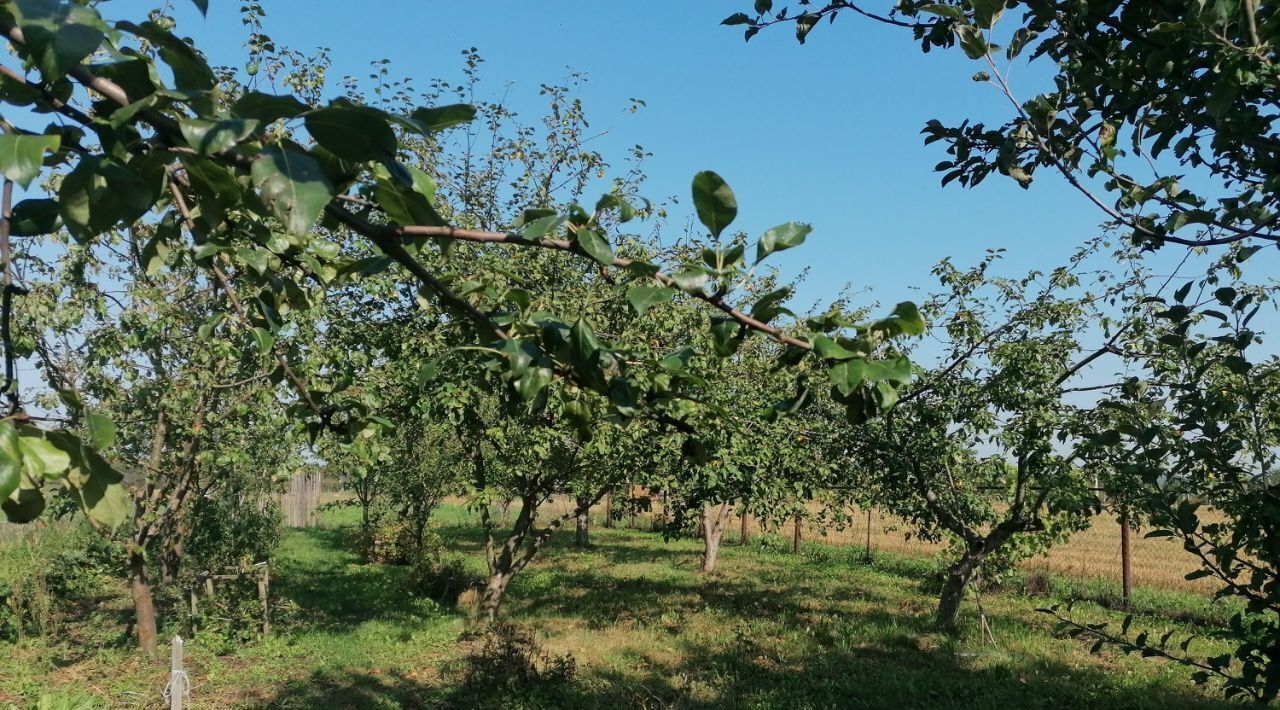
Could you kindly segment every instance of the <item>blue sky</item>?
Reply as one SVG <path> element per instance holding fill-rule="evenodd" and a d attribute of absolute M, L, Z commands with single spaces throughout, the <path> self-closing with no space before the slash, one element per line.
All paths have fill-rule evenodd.
<path fill-rule="evenodd" d="M 740 206 L 738 227 L 753 235 L 782 222 L 798 219 L 816 226 L 806 246 L 779 256 L 778 263 L 789 273 L 810 266 L 800 305 L 834 296 L 845 283 L 868 288 L 885 304 L 912 297 L 910 286 L 932 286 L 929 267 L 947 255 L 963 265 L 978 260 L 988 247 L 1006 247 L 1009 274 L 1059 265 L 1084 240 L 1096 234 L 1103 216 L 1055 176 L 1045 173 L 1028 192 L 997 175 L 976 189 L 942 188 L 932 166 L 946 157 L 939 146 L 923 147 L 919 130 L 930 117 L 950 121 L 975 116 L 997 123 L 1008 114 L 1002 95 L 969 79 L 979 67 L 956 52 L 922 53 L 906 32 L 849 16 L 814 32 L 805 46 L 798 45 L 787 27 L 777 27 L 744 44 L 740 28 L 720 27 L 720 19 L 751 4 L 745 0 L 629 3 L 592 1 L 448 3 L 401 0 L 368 0 L 358 3 L 323 0 L 265 0 L 267 34 L 296 49 L 329 48 L 335 63 L 331 77 L 367 75 L 370 61 L 390 58 L 392 75 L 412 76 L 421 88 L 432 78 L 460 79 L 461 50 L 475 46 L 486 60 L 481 74 L 495 94 L 511 81 L 510 103 L 532 120 L 540 109 L 538 86 L 578 70 L 591 77 L 581 94 L 595 127 L 611 127 L 595 147 L 620 163 L 627 148 L 638 143 L 653 151 L 646 194 L 653 199 L 676 195 L 687 209 L 688 184 L 697 170 L 715 169 L 734 187 Z M 208 18 L 201 18 L 189 1 L 175 0 L 180 33 L 195 37 L 216 63 L 242 64 L 244 35 L 236 2 L 212 0 Z M 126 0 L 104 4 L 107 19 L 130 16 L 154 3 Z M 632 96 L 648 105 L 640 113 L 623 115 Z"/>

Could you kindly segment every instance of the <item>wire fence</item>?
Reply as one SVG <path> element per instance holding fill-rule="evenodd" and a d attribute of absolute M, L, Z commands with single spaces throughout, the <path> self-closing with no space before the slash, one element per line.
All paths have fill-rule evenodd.
<path fill-rule="evenodd" d="M 1172 538 L 1145 538 L 1143 529 L 1131 529 L 1128 539 L 1128 586 L 1125 582 L 1124 537 L 1119 519 L 1114 515 L 1102 514 L 1094 517 L 1088 528 L 1072 535 L 1067 542 L 1052 546 L 1046 554 L 1023 561 L 1020 567 L 1033 571 L 1038 570 L 1079 579 L 1102 579 L 1115 582 L 1117 589 L 1142 586 L 1207 594 L 1217 589 L 1212 579 L 1186 580 L 1185 575 L 1201 568 L 1198 560 L 1183 549 L 1181 542 Z M 849 523 L 840 528 L 828 526 L 824 529 L 815 524 L 819 509 L 815 504 L 809 517 L 801 521 L 802 541 L 856 546 L 876 551 L 916 556 L 935 557 L 946 550 L 946 544 L 927 541 L 914 536 L 910 523 L 875 510 L 852 508 L 848 512 Z M 795 537 L 794 520 L 763 530 L 760 521 L 748 516 L 745 529 L 737 512 L 725 527 L 727 543 L 740 539 L 744 531 L 749 536 L 776 534 L 790 540 Z M 661 499 L 655 499 L 649 511 L 623 515 L 613 522 L 618 526 L 646 530 L 659 529 L 665 520 Z M 574 501 L 567 497 L 555 497 L 549 502 L 543 514 L 545 518 L 557 517 L 573 510 Z M 591 509 L 592 526 L 603 525 L 606 502 Z M 1200 514 L 1204 522 L 1215 522 L 1214 513 L 1207 511 Z"/>

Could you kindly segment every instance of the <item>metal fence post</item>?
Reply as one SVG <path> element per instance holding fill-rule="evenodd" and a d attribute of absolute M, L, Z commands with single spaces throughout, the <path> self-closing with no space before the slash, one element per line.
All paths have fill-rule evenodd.
<path fill-rule="evenodd" d="M 872 511 L 870 507 L 867 507 L 866 514 L 867 523 L 866 530 L 865 553 L 866 560 L 870 561 L 872 557 L 872 534 L 871 530 L 872 526 Z"/>
<path fill-rule="evenodd" d="M 1131 597 L 1131 552 L 1130 529 L 1127 511 L 1122 510 L 1120 514 L 1121 538 L 1122 595 L 1124 605 L 1128 607 Z"/>

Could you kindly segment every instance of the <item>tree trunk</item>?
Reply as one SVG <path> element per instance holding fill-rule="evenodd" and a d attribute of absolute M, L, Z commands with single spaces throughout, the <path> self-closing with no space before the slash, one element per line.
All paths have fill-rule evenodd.
<path fill-rule="evenodd" d="M 749 529 L 750 519 L 750 514 L 744 509 L 741 515 L 740 524 L 740 544 L 746 545 L 750 539 Z"/>
<path fill-rule="evenodd" d="M 948 633 L 954 633 L 957 629 L 959 615 L 965 592 L 969 584 L 985 558 L 986 553 L 976 553 L 970 550 L 957 563 L 950 567 L 940 596 L 935 622 L 939 629 Z"/>
<path fill-rule="evenodd" d="M 482 597 L 481 612 L 486 621 L 491 622 L 495 620 L 505 592 L 515 572 L 509 571 L 497 572 L 489 577 Z"/>
<path fill-rule="evenodd" d="M 136 626 L 139 647 L 149 655 L 154 656 L 157 649 L 157 626 L 155 609 L 151 586 L 147 577 L 145 559 L 141 552 L 134 552 L 129 555 L 131 596 L 134 603 Z"/>
<path fill-rule="evenodd" d="M 604 505 L 605 515 L 603 522 L 603 527 L 610 529 L 614 528 L 613 507 L 613 495 L 612 492 L 606 494 Z"/>
<path fill-rule="evenodd" d="M 796 513 L 794 517 L 793 550 L 793 554 L 799 554 L 801 549 L 803 522 L 803 518 L 800 513 Z"/>
<path fill-rule="evenodd" d="M 176 581 L 183 560 L 185 556 L 185 543 L 190 535 L 190 523 L 188 516 L 184 515 L 173 523 L 161 538 L 160 564 L 161 568 L 161 583 L 170 584 Z"/>
<path fill-rule="evenodd" d="M 703 509 L 700 515 L 700 527 L 704 543 L 704 549 L 701 559 L 701 571 L 706 574 L 715 571 L 722 536 L 727 515 L 729 504 L 725 503 L 720 505 L 718 509 L 714 506 Z"/>
<path fill-rule="evenodd" d="M 586 497 L 578 497 L 576 501 L 577 505 L 575 518 L 576 522 L 575 539 L 575 546 L 581 548 L 586 548 L 590 546 L 589 533 L 590 520 L 589 519 L 589 510 L 591 499 Z"/>

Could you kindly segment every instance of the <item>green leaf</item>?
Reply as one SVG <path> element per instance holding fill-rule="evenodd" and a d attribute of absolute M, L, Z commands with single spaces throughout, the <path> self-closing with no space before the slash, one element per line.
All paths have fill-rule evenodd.
<path fill-rule="evenodd" d="M 57 200 L 40 198 L 22 200 L 13 206 L 10 221 L 10 231 L 13 236 L 33 236 L 54 233 L 60 225 L 59 206 Z"/>
<path fill-rule="evenodd" d="M 58 0 L 14 0 L 10 5 L 14 11 L 15 19 L 22 30 L 27 48 L 40 70 L 46 82 L 52 83 L 64 77 L 70 69 L 92 54 L 102 43 L 107 29 L 96 10 L 90 7 Z"/>
<path fill-rule="evenodd" d="M 257 248 L 241 247 L 236 249 L 236 257 L 247 265 L 260 276 L 264 275 L 269 267 L 270 263 L 270 255 L 267 251 Z"/>
<path fill-rule="evenodd" d="M 212 160 L 184 154 L 181 159 L 185 170 L 191 183 L 191 190 L 199 208 L 198 221 L 215 228 L 220 224 L 227 210 L 237 205 L 241 200 L 244 191 L 232 174 Z"/>
<path fill-rule="evenodd" d="M 144 247 L 141 253 L 142 264 L 145 272 L 148 276 L 154 276 L 165 264 L 172 249 L 165 239 L 163 234 L 157 233 Z"/>
<path fill-rule="evenodd" d="M 597 202 L 595 209 L 596 213 L 602 213 L 609 209 L 616 209 L 619 214 L 619 221 L 623 223 L 630 222 L 635 216 L 635 210 L 627 201 L 617 194 L 609 193 L 602 196 Z"/>
<path fill-rule="evenodd" d="M 317 143 L 338 157 L 355 162 L 393 159 L 397 146 L 397 141 L 394 132 L 381 111 L 344 101 L 336 101 L 328 107 L 309 112 L 304 120 L 308 132 Z"/>
<path fill-rule="evenodd" d="M 104 232 L 122 222 L 131 223 L 146 213 L 157 197 L 160 180 L 149 181 L 129 167 L 103 156 L 83 157 L 76 168 L 65 176 L 59 190 L 59 202 L 62 219 L 68 230 L 78 241 L 85 241 Z"/>
<path fill-rule="evenodd" d="M 970 0 L 970 3 L 974 10 L 974 19 L 979 27 L 991 29 L 1004 12 L 1006 0 Z"/>
<path fill-rule="evenodd" d="M 515 389 L 524 401 L 528 402 L 534 400 L 543 389 L 552 381 L 553 375 L 551 369 L 544 367 L 530 367 L 516 382 Z"/>
<path fill-rule="evenodd" d="M 688 293 L 698 293 L 702 291 L 703 287 L 707 280 L 709 275 L 705 268 L 695 264 L 688 264 L 683 267 L 672 274 L 672 279 L 677 286 L 682 290 Z"/>
<path fill-rule="evenodd" d="M 88 439 L 91 446 L 98 451 L 106 450 L 114 443 L 116 432 L 115 424 L 108 416 L 91 411 L 86 414 L 86 424 L 88 431 Z"/>
<path fill-rule="evenodd" d="M 538 240 L 550 233 L 552 234 L 567 221 L 566 217 L 554 214 L 537 218 L 527 223 L 523 232 L 522 237 L 527 240 L 534 241 Z"/>
<path fill-rule="evenodd" d="M 925 324 L 915 304 L 911 302 L 901 302 L 895 308 L 889 317 L 875 322 L 870 325 L 869 330 L 881 333 L 887 337 L 896 337 L 902 335 L 922 335 L 925 330 Z"/>
<path fill-rule="evenodd" d="M 612 264 L 614 259 L 614 253 L 607 239 L 596 229 L 589 227 L 582 227 L 572 232 L 579 247 L 601 265 L 608 266 Z"/>
<path fill-rule="evenodd" d="M 401 166 L 407 173 L 411 184 L 407 185 L 403 182 L 394 178 L 386 167 L 379 165 L 375 169 L 376 182 L 374 192 L 374 196 L 378 203 L 393 221 L 403 226 L 419 225 L 434 226 L 441 226 L 446 223 L 436 210 L 432 203 L 436 190 L 436 185 L 429 175 L 417 168 L 410 166 Z"/>
<path fill-rule="evenodd" d="M 0 172 L 7 178 L 17 183 L 25 189 L 39 175 L 45 151 L 56 152 L 60 144 L 60 135 L 25 135 L 3 134 L 0 138 Z"/>
<path fill-rule="evenodd" d="M 39 489 L 35 487 L 20 486 L 12 495 L 0 502 L 0 506 L 9 522 L 18 524 L 27 523 L 37 519 L 45 508 L 45 501 Z"/>
<path fill-rule="evenodd" d="M 751 312 L 752 317 L 762 322 L 767 323 L 779 315 L 784 314 L 795 315 L 780 304 L 791 295 L 791 286 L 784 286 L 761 297 L 753 306 Z"/>
<path fill-rule="evenodd" d="M 860 358 L 856 358 L 837 363 L 831 367 L 829 373 L 832 385 L 841 395 L 846 397 L 859 390 L 865 381 L 866 361 Z"/>
<path fill-rule="evenodd" d="M 637 285 L 628 289 L 627 296 L 630 303 L 637 313 L 642 315 L 653 307 L 670 301 L 676 292 L 673 288 L 650 285 Z"/>
<path fill-rule="evenodd" d="M 10 420 L 0 420 L 0 498 L 7 498 L 19 485 L 23 464 L 22 452 L 19 445 L 18 432 Z"/>
<path fill-rule="evenodd" d="M 264 199 L 290 234 L 302 236 L 309 232 L 333 196 L 333 188 L 315 160 L 308 155 L 285 149 L 272 148 L 265 151 L 254 160 L 251 171 L 254 181 L 258 186 Z"/>
<path fill-rule="evenodd" d="M 756 263 L 760 262 L 774 252 L 789 249 L 801 245 L 812 230 L 810 225 L 794 222 L 789 222 L 766 231 L 759 240 L 757 247 Z"/>
<path fill-rule="evenodd" d="M 148 21 L 140 24 L 125 21 L 116 23 L 116 27 L 145 39 L 157 48 L 161 59 L 171 68 L 177 90 L 198 93 L 211 91 L 216 83 L 214 73 L 202 55 L 190 44 L 172 34 L 168 29 L 153 21 Z M 206 108 L 201 112 L 210 113 L 212 102 L 203 96 L 200 101 Z M 154 80 L 148 77 L 149 93 L 159 84 L 158 77 Z M 150 75 L 155 76 L 154 65 L 148 61 L 144 65 Z M 137 98 L 142 95 L 129 92 L 130 97 Z"/>
<path fill-rule="evenodd" d="M 256 119 L 265 125 L 281 119 L 295 118 L 308 111 L 309 107 L 294 97 L 287 95 L 283 96 L 254 92 L 247 92 L 231 106 L 231 112 L 237 116 L 249 119 Z"/>
<path fill-rule="evenodd" d="M 748 24 L 753 24 L 753 21 L 751 17 L 744 13 L 738 12 L 740 13 L 735 13 L 724 19 L 720 24 L 730 26 Z"/>
<path fill-rule="evenodd" d="M 814 347 L 814 352 L 823 359 L 832 360 L 846 360 L 857 357 L 858 353 L 849 350 L 844 347 L 828 336 L 824 335 L 817 335 L 812 338 L 812 343 Z"/>
<path fill-rule="evenodd" d="M 474 106 L 467 104 L 455 104 L 437 107 L 424 107 L 416 109 L 410 114 L 410 118 L 421 128 L 423 133 L 437 132 L 458 125 L 471 122 L 476 118 L 477 112 Z"/>
<path fill-rule="evenodd" d="M 870 381 L 888 381 L 898 383 L 904 383 L 910 381 L 912 374 L 912 365 L 909 359 L 904 356 L 900 356 L 895 358 L 867 363 L 866 379 Z"/>
<path fill-rule="evenodd" d="M 987 54 L 989 47 L 981 30 L 974 25 L 962 24 L 956 24 L 954 30 L 959 40 L 959 44 L 966 55 L 971 59 L 980 59 Z"/>
<path fill-rule="evenodd" d="M 1183 303 L 1188 295 L 1195 282 L 1193 280 L 1189 280 L 1175 291 L 1174 298 L 1178 303 Z"/>
<path fill-rule="evenodd" d="M 208 8 L 208 0 L 192 0 L 193 3 L 201 13 L 203 16 L 207 16 Z"/>
<path fill-rule="evenodd" d="M 226 119 L 214 121 L 198 119 L 181 119 L 179 123 L 181 131 L 189 146 L 202 155 L 208 155 L 221 153 L 234 147 L 255 132 L 261 123 L 256 119 Z"/>
<path fill-rule="evenodd" d="M 526 226 L 537 220 L 557 215 L 556 210 L 545 208 L 527 208 L 521 211 L 520 217 L 515 221 L 514 226 L 519 227 Z"/>
<path fill-rule="evenodd" d="M 19 440 L 25 469 L 28 475 L 34 478 L 58 479 L 62 477 L 71 466 L 71 457 L 69 453 L 56 446 L 44 437 L 42 433 L 37 432 L 20 435 Z"/>
<path fill-rule="evenodd" d="M 744 328 L 734 319 L 726 317 L 711 318 L 711 332 L 713 340 L 713 347 L 718 356 L 725 357 L 732 355 L 739 349 L 744 339 Z"/>
<path fill-rule="evenodd" d="M 417 375 L 417 382 L 420 387 L 433 383 L 438 378 L 440 369 L 438 361 L 433 359 L 422 364 L 419 369 Z"/>
<path fill-rule="evenodd" d="M 737 212 L 736 199 L 731 189 L 719 175 L 710 171 L 702 171 L 695 176 L 692 186 L 693 199 L 699 219 L 715 238 L 735 219 Z"/>
<path fill-rule="evenodd" d="M 253 331 L 253 335 L 257 348 L 262 355 L 270 355 L 275 342 L 275 337 L 268 329 L 261 327 L 256 327 Z"/>
<path fill-rule="evenodd" d="M 78 489 L 81 505 L 87 516 L 109 530 L 120 526 L 126 518 L 130 507 L 130 498 L 124 487 L 119 483 L 118 474 L 115 481 L 110 480 L 104 471 L 93 474 L 88 484 Z"/>

